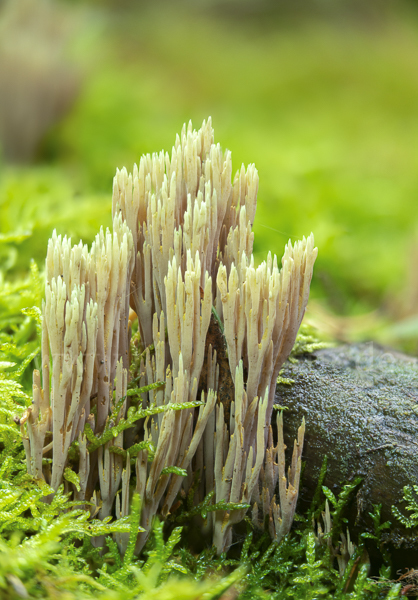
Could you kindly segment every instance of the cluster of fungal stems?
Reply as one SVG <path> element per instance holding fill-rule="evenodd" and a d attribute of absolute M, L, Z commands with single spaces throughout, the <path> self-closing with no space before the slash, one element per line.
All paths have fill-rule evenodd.
<path fill-rule="evenodd" d="M 215 504 L 224 501 L 226 508 L 209 512 L 202 528 L 210 533 L 219 554 L 231 546 L 233 526 L 250 510 L 255 527 L 267 526 L 273 538 L 280 539 L 289 531 L 295 510 L 299 483 L 304 424 L 300 428 L 288 477 L 285 470 L 282 415 L 277 418 L 278 438 L 274 444 L 271 422 L 277 376 L 291 350 L 307 304 L 314 262 L 317 254 L 312 235 L 286 247 L 280 270 L 274 255 L 255 268 L 252 252 L 258 178 L 254 164 L 240 170 L 232 181 L 231 155 L 215 144 L 210 118 L 199 130 L 184 126 L 171 152 L 143 156 L 131 175 L 124 168 L 116 173 L 113 188 L 113 232 L 100 230 L 90 250 L 54 233 L 48 244 L 42 331 L 42 381 L 38 370 L 33 375 L 33 403 L 22 426 L 29 474 L 45 480 L 55 491 L 63 482 L 68 490 L 74 485 L 64 475 L 70 463 L 80 484 L 73 489 L 76 498 L 90 503 L 100 518 L 128 516 L 133 490 L 141 496 L 141 530 L 135 551 L 140 552 L 149 534 L 154 516 L 166 517 L 191 490 L 196 504 L 212 492 Z M 134 400 L 128 389 L 131 380 L 137 381 L 138 397 Z M 122 552 L 126 549 L 127 534 L 115 536 Z M 150 408 L 149 415 L 135 420 L 134 412 Z M 131 341 L 131 324 L 137 319 L 138 332 Z M 129 420 L 130 427 L 118 427 Z"/>

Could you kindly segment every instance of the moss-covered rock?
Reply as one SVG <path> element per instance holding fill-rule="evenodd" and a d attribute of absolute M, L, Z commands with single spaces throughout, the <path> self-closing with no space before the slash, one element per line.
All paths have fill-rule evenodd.
<path fill-rule="evenodd" d="M 277 402 L 287 407 L 285 414 L 285 442 L 291 449 L 302 415 L 306 421 L 306 435 L 303 457 L 305 464 L 300 501 L 304 505 L 313 497 L 324 455 L 328 456 L 328 468 L 325 484 L 335 492 L 344 483 L 361 475 L 363 481 L 352 504 L 349 525 L 351 532 L 373 531 L 370 514 L 373 504 L 382 503 L 382 519 L 392 521 L 392 528 L 386 539 L 393 548 L 394 559 L 402 566 L 414 566 L 418 557 L 418 538 L 413 530 L 405 530 L 392 514 L 392 505 L 402 508 L 403 486 L 418 483 L 418 360 L 372 343 L 365 343 L 321 350 L 300 356 L 296 362 L 286 364 L 282 376 L 294 380 L 291 385 L 279 384 L 276 393 Z"/>

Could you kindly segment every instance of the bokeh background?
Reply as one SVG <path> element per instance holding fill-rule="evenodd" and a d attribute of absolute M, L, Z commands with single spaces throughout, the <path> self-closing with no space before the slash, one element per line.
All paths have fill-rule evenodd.
<path fill-rule="evenodd" d="M 319 249 L 307 318 L 323 335 L 340 340 L 373 339 L 418 355 L 418 3 L 392 0 L 177 0 L 0 0 L 0 279 L 10 281 L 26 275 L 32 257 L 42 268 L 47 241 L 53 230 L 90 243 L 100 225 L 110 225 L 112 179 L 117 166 L 131 169 L 142 153 L 169 150 L 184 121 L 191 119 L 196 127 L 211 114 L 217 142 L 231 150 L 234 167 L 254 162 L 261 176 L 255 230 L 255 259 L 260 262 L 270 250 L 281 256 L 285 243 L 313 232 Z"/>

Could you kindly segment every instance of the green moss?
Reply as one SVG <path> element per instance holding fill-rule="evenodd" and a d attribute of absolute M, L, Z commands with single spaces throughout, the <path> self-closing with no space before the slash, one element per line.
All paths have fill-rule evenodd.
<path fill-rule="evenodd" d="M 235 510 L 243 507 L 234 505 L 221 506 L 208 497 L 201 505 L 194 507 L 189 498 L 165 525 L 155 521 L 151 538 L 140 558 L 135 557 L 134 552 L 140 517 L 140 498 L 134 494 L 130 517 L 114 521 L 110 518 L 100 521 L 90 518 L 88 507 L 70 499 L 61 487 L 50 502 L 44 502 L 52 491 L 44 482 L 34 480 L 27 475 L 21 435 L 16 421 L 30 402 L 30 381 L 25 375 L 38 350 L 37 323 L 40 311 L 27 309 L 22 314 L 20 290 L 25 290 L 27 303 L 39 304 L 40 278 L 35 265 L 30 278 L 11 284 L 5 280 L 0 286 L 0 336 L 8 342 L 1 346 L 3 363 L 16 364 L 5 367 L 0 377 L 0 594 L 13 600 L 19 598 L 124 600 L 135 599 L 219 599 L 224 592 L 234 586 L 239 600 L 247 600 L 268 595 L 274 599 L 327 597 L 331 598 L 380 598 L 383 590 L 396 590 L 400 587 L 385 580 L 378 584 L 367 576 L 365 566 L 352 575 L 352 565 L 361 555 L 361 544 L 342 578 L 337 572 L 328 545 L 319 543 L 312 517 L 318 518 L 323 506 L 319 493 L 308 515 L 299 515 L 294 529 L 279 545 L 262 536 L 256 535 L 248 522 L 246 533 L 239 532 L 228 556 L 217 557 L 215 549 L 196 550 L 191 543 L 196 527 L 194 518 L 205 519 L 209 511 L 219 509 Z M 337 499 L 329 490 L 325 492 L 333 504 L 333 540 L 338 539 L 344 520 L 344 514 L 354 485 L 349 485 Z M 111 536 L 115 533 L 129 535 L 131 540 L 124 557 L 120 556 L 117 546 Z M 105 553 L 95 548 L 90 541 L 97 536 L 107 536 Z M 299 349 L 315 343 L 305 331 Z M 66 480 L 77 485 L 75 474 L 68 468 L 65 473 Z M 355 591 L 347 593 L 347 581 Z"/>

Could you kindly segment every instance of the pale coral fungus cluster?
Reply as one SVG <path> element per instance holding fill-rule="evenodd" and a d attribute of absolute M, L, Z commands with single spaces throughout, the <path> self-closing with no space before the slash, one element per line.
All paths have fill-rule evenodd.
<path fill-rule="evenodd" d="M 124 168 L 116 173 L 113 191 L 113 233 L 100 231 L 90 251 L 81 244 L 72 248 L 70 241 L 54 234 L 49 244 L 46 265 L 46 297 L 43 308 L 42 387 L 39 372 L 34 371 L 34 403 L 27 416 L 25 445 L 29 472 L 57 489 L 66 476 L 65 486 L 75 485 L 75 497 L 93 502 L 101 517 L 128 515 L 132 493 L 136 490 L 141 498 L 141 531 L 138 535 L 137 552 L 144 546 L 155 514 L 165 518 L 191 489 L 196 504 L 212 493 L 219 510 L 209 511 L 204 528 L 211 533 L 219 553 L 230 547 L 233 524 L 243 519 L 250 504 L 254 526 L 263 527 L 267 519 L 272 537 L 280 538 L 290 530 L 297 499 L 304 428 L 299 433 L 288 478 L 285 472 L 281 416 L 278 420 L 278 439 L 274 447 L 271 422 L 276 380 L 280 369 L 291 350 L 306 307 L 315 257 L 313 236 L 286 247 L 280 270 L 274 255 L 255 268 L 252 252 L 258 178 L 254 164 L 240 170 L 232 181 L 231 155 L 215 144 L 210 119 L 196 132 L 190 123 L 176 139 L 172 152 L 143 156 L 131 175 Z M 138 317 L 139 335 L 135 339 L 136 364 L 130 366 L 130 305 Z M 127 545 L 126 534 L 116 537 L 122 552 Z M 69 456 L 70 449 L 76 448 L 77 465 Z M 66 477 L 70 462 L 74 472 Z"/>

